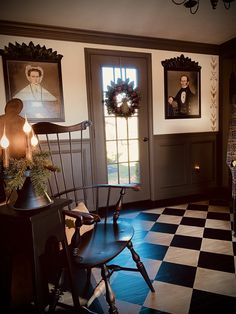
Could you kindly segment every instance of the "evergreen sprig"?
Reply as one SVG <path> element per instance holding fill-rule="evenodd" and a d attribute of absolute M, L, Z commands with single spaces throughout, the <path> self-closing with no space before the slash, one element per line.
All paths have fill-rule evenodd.
<path fill-rule="evenodd" d="M 49 152 L 35 152 L 32 156 L 32 161 L 25 158 L 16 159 L 14 158 L 10 158 L 9 163 L 9 167 L 4 171 L 4 175 L 6 179 L 6 188 L 8 192 L 15 190 L 21 189 L 24 183 L 27 171 L 30 171 L 30 175 L 33 187 L 37 195 L 41 195 L 47 188 L 47 183 L 52 171 L 53 172 L 60 171 L 60 169 L 52 163 Z"/>

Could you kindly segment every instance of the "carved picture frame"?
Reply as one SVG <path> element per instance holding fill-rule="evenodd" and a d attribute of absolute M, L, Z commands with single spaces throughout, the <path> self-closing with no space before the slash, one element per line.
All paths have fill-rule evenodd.
<path fill-rule="evenodd" d="M 26 116 L 30 122 L 49 121 L 65 121 L 61 68 L 61 60 L 63 56 L 59 54 L 51 49 L 47 49 L 45 46 L 35 45 L 31 41 L 29 44 L 9 43 L 9 45 L 3 49 L 0 49 L 0 55 L 2 56 L 4 80 L 5 83 L 6 99 L 8 101 L 14 98 L 18 98 L 22 100 L 23 104 L 23 108 L 20 114 L 22 117 Z"/>
<path fill-rule="evenodd" d="M 164 97 L 165 115 L 165 119 L 176 119 L 197 118 L 201 118 L 201 66 L 198 65 L 198 62 L 193 61 L 189 58 L 182 54 L 178 57 L 176 57 L 162 61 L 161 63 L 164 68 Z"/>

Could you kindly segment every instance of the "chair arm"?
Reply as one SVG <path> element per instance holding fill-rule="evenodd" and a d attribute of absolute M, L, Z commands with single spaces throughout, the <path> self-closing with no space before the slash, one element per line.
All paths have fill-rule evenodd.
<path fill-rule="evenodd" d="M 122 188 L 127 189 L 125 188 L 130 189 L 131 189 L 135 191 L 140 191 L 141 189 L 140 185 L 136 184 L 132 184 L 133 183 L 129 184 L 98 184 L 93 187 L 102 187 L 122 189 Z"/>
<path fill-rule="evenodd" d="M 53 194 L 53 197 L 57 198 L 75 191 L 86 190 L 98 188 L 102 188 L 127 189 L 131 189 L 135 191 L 140 191 L 141 189 L 140 185 L 136 184 L 95 184 L 97 185 L 92 185 L 80 187 L 76 187 L 74 188 L 68 189 L 62 192 Z"/>
<path fill-rule="evenodd" d="M 81 225 L 90 225 L 96 223 L 94 222 L 98 222 L 102 219 L 99 216 L 99 215 L 91 213 L 86 213 L 77 211 L 69 210 L 64 209 L 63 211 L 64 215 L 66 215 L 73 218 L 79 219 L 81 223 Z"/>
<path fill-rule="evenodd" d="M 90 230 L 85 231 L 81 233 L 81 229 L 86 228 L 93 228 L 92 224 L 93 226 L 96 222 L 100 221 L 100 217 L 98 215 L 91 213 L 82 212 L 77 210 L 71 210 L 63 209 L 63 213 L 65 217 L 66 216 L 73 218 L 74 219 L 66 218 L 65 220 L 65 224 L 69 229 L 71 228 L 75 229 L 75 230 L 71 238 L 70 243 L 72 250 L 72 252 L 71 250 L 73 256 L 77 256 L 78 254 L 78 248 L 81 240 L 81 236 L 86 232 Z M 67 241 L 68 239 L 69 234 L 67 232 Z M 86 227 L 82 225 L 87 225 L 91 227 Z"/>

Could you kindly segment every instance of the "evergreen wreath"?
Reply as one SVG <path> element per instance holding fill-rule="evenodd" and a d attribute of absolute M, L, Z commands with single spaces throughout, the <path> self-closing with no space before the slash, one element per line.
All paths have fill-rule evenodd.
<path fill-rule="evenodd" d="M 32 161 L 28 160 L 25 158 L 16 159 L 14 158 L 10 158 L 9 163 L 9 168 L 4 169 L 4 176 L 6 179 L 6 190 L 11 193 L 13 190 L 17 190 L 22 188 L 25 180 L 25 172 L 30 171 L 31 178 L 33 187 L 37 195 L 41 195 L 47 188 L 47 183 L 51 173 L 52 172 L 61 171 L 58 167 L 53 165 L 51 161 L 49 152 L 35 152 L 32 157 Z"/>
<path fill-rule="evenodd" d="M 118 77 L 116 84 L 113 80 L 110 85 L 107 86 L 106 98 L 104 102 L 107 107 L 108 114 L 114 114 L 115 116 L 128 118 L 134 114 L 136 109 L 139 109 L 139 102 L 141 98 L 137 88 L 134 88 L 134 82 L 129 82 L 129 78 L 124 81 Z"/>

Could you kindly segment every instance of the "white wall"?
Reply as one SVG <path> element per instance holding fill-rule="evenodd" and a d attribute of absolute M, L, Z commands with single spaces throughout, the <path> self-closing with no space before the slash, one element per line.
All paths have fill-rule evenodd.
<path fill-rule="evenodd" d="M 84 48 L 95 48 L 131 51 L 149 53 L 152 55 L 152 79 L 153 101 L 153 134 L 166 134 L 188 132 L 203 132 L 218 131 L 218 100 L 219 60 L 218 56 L 180 52 L 173 52 L 158 50 L 130 48 L 131 47 L 120 47 L 104 45 L 100 45 L 44 39 L 0 35 L 0 48 L 2 48 L 10 43 L 18 42 L 19 44 L 32 42 L 52 49 L 63 55 L 61 63 L 62 69 L 62 77 L 64 101 L 65 113 L 65 124 L 72 124 L 77 123 L 88 118 L 88 113 L 85 71 Z M 187 119 L 171 119 L 165 120 L 164 115 L 164 69 L 160 62 L 164 60 L 182 55 L 189 58 L 193 61 L 198 62 L 201 67 L 201 118 Z M 2 62 L 0 62 L 0 114 L 3 114 L 6 101 Z M 216 86 L 216 102 L 213 107 L 212 92 L 215 84 Z M 212 62 L 215 62 L 215 75 L 213 75 L 213 71 Z M 212 120 L 215 113 L 215 127 L 213 127 Z"/>

